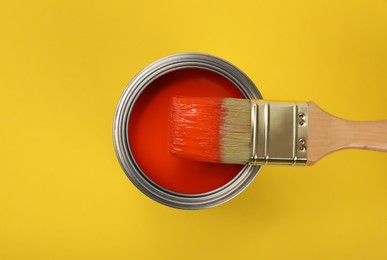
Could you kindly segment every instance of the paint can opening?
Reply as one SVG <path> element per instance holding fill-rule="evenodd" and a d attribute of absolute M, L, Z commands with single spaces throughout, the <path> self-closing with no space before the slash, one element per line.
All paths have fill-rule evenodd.
<path fill-rule="evenodd" d="M 113 126 L 113 135 L 115 151 L 119 161 L 125 173 L 135 186 L 149 197 L 160 203 L 173 207 L 183 209 L 201 209 L 216 206 L 232 198 L 238 194 L 254 179 L 260 168 L 259 166 L 245 165 L 246 166 L 207 163 L 178 158 L 169 153 L 169 122 L 171 101 L 174 96 L 253 98 L 262 98 L 258 90 L 250 79 L 236 67 L 226 61 L 210 55 L 197 53 L 183 53 L 169 56 L 154 62 L 145 68 L 133 78 L 123 93 L 117 106 Z"/>
<path fill-rule="evenodd" d="M 243 166 L 199 162 L 187 159 L 179 158 L 169 154 L 169 116 L 171 100 L 173 96 L 218 97 L 226 97 L 243 98 L 244 96 L 235 85 L 227 79 L 212 71 L 195 68 L 184 68 L 167 73 L 153 81 L 140 95 L 134 105 L 128 124 L 129 143 L 135 160 L 146 176 L 161 187 L 174 192 L 186 194 L 198 194 L 212 191 L 225 185 L 239 173 Z"/>

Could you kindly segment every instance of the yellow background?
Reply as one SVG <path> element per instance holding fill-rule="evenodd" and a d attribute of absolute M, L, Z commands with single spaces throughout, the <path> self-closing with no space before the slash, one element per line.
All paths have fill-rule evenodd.
<path fill-rule="evenodd" d="M 387 154 L 364 151 L 343 151 L 329 156 L 314 166 L 302 168 L 266 167 L 242 194 L 225 204 L 208 210 L 194 211 L 177 210 L 158 204 L 145 196 L 130 183 L 117 162 L 112 143 L 112 122 L 116 104 L 127 83 L 140 70 L 154 60 L 170 54 L 187 51 L 205 52 L 224 58 L 242 69 L 257 85 L 265 98 L 280 100 L 312 100 L 333 114 L 350 119 L 363 120 L 387 119 L 387 0 L 267 1 L 203 1 L 40 1 L 1 1 L 0 12 L 0 259 L 281 259 L 387 259 Z"/>

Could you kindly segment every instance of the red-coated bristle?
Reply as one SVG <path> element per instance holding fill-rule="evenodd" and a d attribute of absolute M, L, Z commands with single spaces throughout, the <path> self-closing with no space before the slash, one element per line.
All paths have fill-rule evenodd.
<path fill-rule="evenodd" d="M 220 128 L 223 123 L 224 110 L 222 109 L 223 98 L 187 97 L 176 97 L 172 99 L 171 116 L 171 131 L 170 129 L 171 139 L 170 152 L 179 157 L 195 159 L 201 161 L 220 163 L 221 159 Z"/>

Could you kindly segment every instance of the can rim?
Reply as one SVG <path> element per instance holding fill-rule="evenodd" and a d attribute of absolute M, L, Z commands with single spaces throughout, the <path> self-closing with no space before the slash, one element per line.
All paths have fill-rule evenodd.
<path fill-rule="evenodd" d="M 175 54 L 162 58 L 148 65 L 142 70 L 129 82 L 120 98 L 115 112 L 113 124 L 113 139 L 115 151 L 119 162 L 126 175 L 139 190 L 152 199 L 163 204 L 174 208 L 185 209 L 201 209 L 213 207 L 221 204 L 231 199 L 237 195 L 247 187 L 259 172 L 261 166 L 245 165 L 239 173 L 228 183 L 214 190 L 208 192 L 197 194 L 188 194 L 178 193 L 167 189 L 157 184 L 148 177 L 144 173 L 136 162 L 131 152 L 129 139 L 127 135 L 130 115 L 133 107 L 137 99 L 145 88 L 153 81 L 165 74 L 176 70 L 190 68 L 206 69 L 216 73 L 230 80 L 241 92 L 246 98 L 253 99 L 261 99 L 262 97 L 254 83 L 240 70 L 232 64 L 220 58 L 207 54 L 191 52 Z"/>

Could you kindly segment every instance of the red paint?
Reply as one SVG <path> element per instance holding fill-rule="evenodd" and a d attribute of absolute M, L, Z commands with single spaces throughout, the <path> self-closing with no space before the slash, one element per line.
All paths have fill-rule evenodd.
<path fill-rule="evenodd" d="M 189 158 L 204 162 L 214 162 L 219 163 L 222 161 L 221 150 L 221 138 L 220 134 L 222 125 L 224 125 L 224 115 L 226 112 L 223 106 L 223 98 L 206 97 L 173 97 L 172 104 L 170 124 L 171 124 L 170 131 L 171 135 L 170 140 L 170 152 L 175 155 L 182 158 Z"/>
<path fill-rule="evenodd" d="M 134 158 L 142 170 L 152 181 L 169 190 L 176 192 L 188 194 L 197 194 L 211 191 L 221 187 L 229 182 L 239 173 L 243 166 L 239 165 L 217 164 L 194 161 L 189 159 L 177 158 L 169 153 L 169 122 L 172 97 L 178 96 L 209 97 L 226 97 L 243 98 L 242 94 L 237 87 L 225 78 L 213 72 L 200 69 L 182 69 L 168 73 L 152 82 L 141 94 L 134 105 L 129 121 L 129 127 L 128 132 L 130 145 Z"/>

